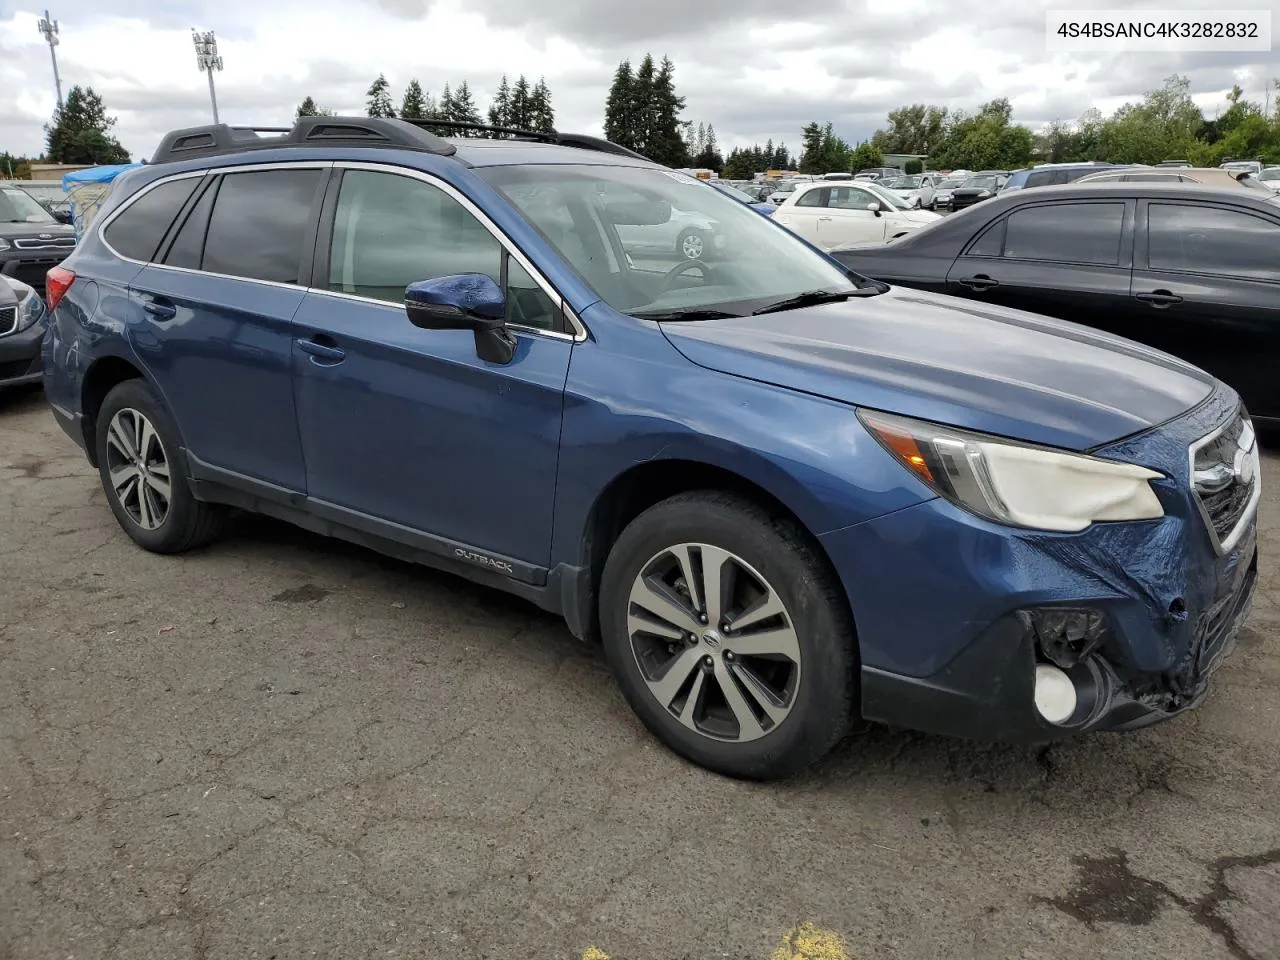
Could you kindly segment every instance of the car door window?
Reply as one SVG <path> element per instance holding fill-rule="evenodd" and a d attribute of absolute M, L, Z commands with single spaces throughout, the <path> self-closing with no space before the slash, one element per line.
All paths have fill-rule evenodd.
<path fill-rule="evenodd" d="M 228 276 L 289 284 L 298 284 L 304 241 L 307 235 L 322 171 L 318 169 L 279 169 L 226 174 L 220 183 L 209 221 L 201 267 L 204 271 Z"/>
<path fill-rule="evenodd" d="M 201 265 L 205 237 L 217 190 L 217 184 L 211 184 L 188 213 L 163 259 L 164 265 L 196 270 L 200 269 Z"/>
<path fill-rule="evenodd" d="M 103 235 L 109 246 L 122 256 L 140 261 L 150 261 L 173 220 L 201 182 L 201 177 L 195 176 L 162 183 L 138 197 L 107 225 Z"/>
<path fill-rule="evenodd" d="M 1107 265 L 1118 265 L 1125 207 L 1123 202 L 1104 203 L 1070 203 L 1046 204 L 1018 209 L 1008 217 L 1003 254 L 1006 259 L 1039 260 Z"/>
<path fill-rule="evenodd" d="M 823 207 L 828 206 L 826 199 L 827 194 L 830 192 L 829 188 L 820 188 L 807 191 L 795 200 L 795 206 L 800 207 Z"/>
<path fill-rule="evenodd" d="M 1005 236 L 1005 220 L 1001 220 L 987 228 L 969 248 L 964 256 L 975 257 L 1001 257 L 1003 249 Z"/>
<path fill-rule="evenodd" d="M 1025 186 L 1029 188 L 1068 183 L 1068 173 L 1063 170 L 1049 170 L 1047 171 L 1037 171 L 1030 174 L 1027 178 Z"/>
<path fill-rule="evenodd" d="M 867 205 L 878 198 L 868 192 L 856 187 L 831 188 L 830 207 L 835 209 L 867 211 Z"/>
<path fill-rule="evenodd" d="M 1280 225 L 1262 217 L 1226 208 L 1184 204 L 1152 203 L 1148 209 L 1148 261 L 1151 269 L 1217 275 L 1280 282 Z"/>
<path fill-rule="evenodd" d="M 329 290 L 396 303 L 403 303 L 405 288 L 414 282 L 459 274 L 482 273 L 502 284 L 505 251 L 495 236 L 461 204 L 439 188 L 410 176 L 350 169 L 343 174 L 336 210 L 329 256 Z M 508 322 L 548 330 L 558 323 L 558 312 L 551 300 L 516 260 L 506 259 Z"/>

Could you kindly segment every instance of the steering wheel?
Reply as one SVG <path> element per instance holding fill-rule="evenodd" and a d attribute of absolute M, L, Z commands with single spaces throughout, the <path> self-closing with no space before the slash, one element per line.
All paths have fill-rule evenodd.
<path fill-rule="evenodd" d="M 691 268 L 698 267 L 702 272 L 704 281 L 712 283 L 715 269 L 705 261 L 698 259 L 690 259 L 682 262 L 669 270 L 664 276 L 661 282 L 662 286 L 662 292 L 665 293 L 671 286 L 675 279 L 682 275 Z"/>

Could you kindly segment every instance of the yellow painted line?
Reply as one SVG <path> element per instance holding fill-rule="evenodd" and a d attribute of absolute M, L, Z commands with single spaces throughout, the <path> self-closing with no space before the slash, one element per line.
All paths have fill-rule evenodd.
<path fill-rule="evenodd" d="M 771 960 L 850 960 L 843 939 L 839 934 L 819 928 L 811 923 L 804 923 L 794 928 L 782 937 L 780 944 L 771 956 Z"/>
<path fill-rule="evenodd" d="M 582 952 L 580 960 L 611 960 L 605 952 L 594 946 L 589 946 Z"/>

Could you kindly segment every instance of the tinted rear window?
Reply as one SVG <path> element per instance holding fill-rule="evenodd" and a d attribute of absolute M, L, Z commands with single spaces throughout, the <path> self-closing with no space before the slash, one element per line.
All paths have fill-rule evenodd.
<path fill-rule="evenodd" d="M 174 218 L 201 181 L 201 177 L 189 177 L 160 184 L 139 197 L 110 222 L 104 233 L 107 243 L 121 255 L 135 260 L 150 261 Z"/>
<path fill-rule="evenodd" d="M 303 244 L 309 226 L 312 206 L 321 174 L 320 170 L 284 169 L 230 174 L 225 176 L 216 197 L 205 241 L 202 269 L 211 273 L 283 283 L 299 283 Z"/>
<path fill-rule="evenodd" d="M 1280 263 L 1276 254 L 1280 247 L 1280 225 L 1267 219 L 1240 211 L 1207 206 L 1154 203 L 1148 208 L 1149 226 L 1149 264 L 1152 269 L 1192 273 L 1201 273 L 1280 282 Z"/>
<path fill-rule="evenodd" d="M 1114 265 L 1118 264 L 1125 205 L 1121 203 L 1072 203 L 1068 204 L 1049 204 L 1017 210 L 1008 217 L 1004 251 L 1005 258 Z"/>

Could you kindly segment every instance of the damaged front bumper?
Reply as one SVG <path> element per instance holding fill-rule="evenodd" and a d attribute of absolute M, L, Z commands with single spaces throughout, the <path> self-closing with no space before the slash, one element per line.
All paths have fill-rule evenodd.
<path fill-rule="evenodd" d="M 862 661 L 862 714 L 868 719 L 913 729 L 985 740 L 1043 742 L 1093 730 L 1129 730 L 1167 719 L 1197 705 L 1206 695 L 1214 670 L 1230 652 L 1250 610 L 1257 581 L 1256 496 L 1244 497 L 1228 538 L 1209 527 L 1210 515 L 1195 488 L 1193 449 L 1239 415 L 1238 397 L 1223 386 L 1205 403 L 1179 420 L 1094 453 L 1158 470 L 1166 479 L 1153 482 L 1166 512 L 1160 520 L 1097 524 L 1078 534 L 1035 533 L 989 523 L 939 499 L 822 537 L 851 598 Z M 1046 674 L 1069 692 L 1060 716 L 1044 710 L 1037 678 Z"/>

